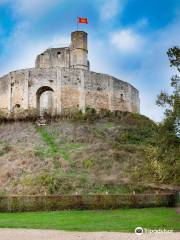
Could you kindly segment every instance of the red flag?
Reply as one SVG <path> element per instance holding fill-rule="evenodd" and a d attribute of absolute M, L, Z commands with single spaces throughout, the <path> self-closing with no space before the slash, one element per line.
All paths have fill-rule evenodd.
<path fill-rule="evenodd" d="M 78 22 L 84 24 L 88 24 L 88 20 L 89 19 L 85 18 L 78 17 Z"/>

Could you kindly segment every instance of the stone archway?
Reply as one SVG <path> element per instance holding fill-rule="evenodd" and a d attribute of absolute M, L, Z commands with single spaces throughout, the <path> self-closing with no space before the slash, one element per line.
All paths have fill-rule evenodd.
<path fill-rule="evenodd" d="M 47 86 L 43 86 L 39 88 L 36 93 L 36 107 L 39 115 L 43 115 L 41 113 L 41 97 L 44 93 L 48 92 L 47 93 L 49 92 L 54 93 L 54 91 L 51 87 Z"/>

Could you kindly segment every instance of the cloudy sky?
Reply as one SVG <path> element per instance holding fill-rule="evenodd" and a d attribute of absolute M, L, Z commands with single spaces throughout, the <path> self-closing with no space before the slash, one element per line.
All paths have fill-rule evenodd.
<path fill-rule="evenodd" d="M 141 113 L 146 115 L 156 121 L 160 121 L 163 117 L 162 110 L 155 105 L 155 100 L 157 95 L 161 89 L 170 92 L 169 81 L 170 77 L 173 73 L 173 69 L 170 68 L 166 52 L 169 47 L 180 45 L 180 0 L 0 0 L 0 76 L 12 70 L 33 67 L 36 55 L 47 48 L 68 45 L 70 41 L 70 32 L 76 30 L 76 20 L 77 16 L 86 17 L 89 19 L 89 25 L 80 25 L 80 29 L 89 32 L 89 58 L 91 62 L 91 70 L 111 74 L 134 85 L 140 91 L 141 107 Z"/>

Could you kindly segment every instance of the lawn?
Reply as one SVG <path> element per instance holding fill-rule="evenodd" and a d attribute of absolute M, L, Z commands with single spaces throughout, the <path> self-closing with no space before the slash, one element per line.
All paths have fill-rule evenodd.
<path fill-rule="evenodd" d="M 43 229 L 55 229 L 73 231 L 106 231 L 133 232 L 136 227 L 140 226 L 144 228 L 151 229 L 171 229 L 176 231 L 180 230 L 180 215 L 176 213 L 175 209 L 171 208 L 148 208 L 144 209 L 124 209 L 120 210 L 88 211 L 66 211 L 27 213 L 0 213 L 0 228 L 20 228 Z"/>

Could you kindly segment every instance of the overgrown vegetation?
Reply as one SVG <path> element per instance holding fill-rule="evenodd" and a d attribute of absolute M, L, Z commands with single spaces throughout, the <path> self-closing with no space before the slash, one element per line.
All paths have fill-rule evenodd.
<path fill-rule="evenodd" d="M 0 123 L 4 123 L 18 121 L 36 121 L 38 116 L 37 110 L 33 108 L 26 110 L 18 109 L 14 109 L 14 111 L 10 113 L 9 113 L 5 111 L 1 111 L 0 109 Z"/>
<path fill-rule="evenodd" d="M 144 192 L 148 191 L 152 188 L 146 185 L 151 177 L 147 170 L 142 172 L 142 168 L 146 165 L 144 153 L 150 142 L 152 143 L 152 137 L 156 128 L 156 124 L 152 121 L 142 115 L 116 111 L 112 112 L 103 110 L 98 113 L 94 110 L 87 109 L 87 112 L 83 113 L 76 110 L 74 115 L 61 117 L 50 121 L 46 126 L 38 127 L 32 123 L 14 123 L 1 125 L 1 129 L 0 136 L 4 142 L 8 140 L 12 149 L 4 155 L 0 156 L 0 159 L 6 168 L 0 176 L 5 183 L 2 188 L 8 193 L 23 194 L 72 194 L 79 193 L 83 194 L 100 193 L 104 194 L 106 193 L 115 194 L 113 193 Z M 13 160 L 15 165 L 16 171 L 14 171 L 13 165 L 9 167 L 8 162 Z"/>
<path fill-rule="evenodd" d="M 38 127 L 31 123 L 14 123 L 14 126 L 8 137 L 8 128 L 11 129 L 12 123 L 1 125 L 1 131 L 0 135 L 4 142 L 9 141 L 10 151 L 4 151 L 4 145 L 1 144 L 0 153 L 0 160 L 6 165 L 10 159 L 17 159 L 16 167 L 16 171 L 8 167 L 7 174 L 5 170 L 2 177 L 6 183 L 2 190 L 8 193 L 11 192 L 18 194 L 73 194 L 78 193 L 82 194 L 105 193 L 113 194 L 124 193 L 156 191 L 159 187 L 159 183 L 156 178 L 152 180 L 152 173 L 158 176 L 160 169 L 156 167 L 157 161 L 152 162 L 152 153 L 156 147 L 155 136 L 157 133 L 157 126 L 153 121 L 142 115 L 116 111 L 112 112 L 103 110 L 98 113 L 94 110 L 87 109 L 85 113 L 76 110 L 71 116 L 65 116 L 49 121 L 47 125 L 42 127 Z M 31 148 L 28 150 L 21 149 L 26 147 L 27 142 Z M 14 131 L 18 125 L 17 131 Z M 13 138 L 19 136 L 16 140 Z M 34 138 L 37 139 L 34 144 Z M 30 124 L 28 128 L 25 126 Z M 32 130 L 35 133 L 31 134 Z M 7 180 L 11 178 L 11 181 Z"/>

